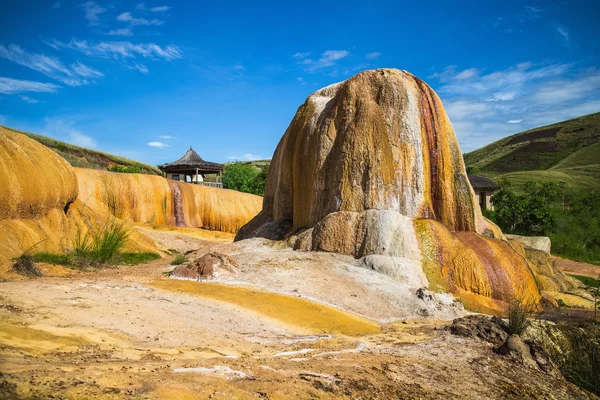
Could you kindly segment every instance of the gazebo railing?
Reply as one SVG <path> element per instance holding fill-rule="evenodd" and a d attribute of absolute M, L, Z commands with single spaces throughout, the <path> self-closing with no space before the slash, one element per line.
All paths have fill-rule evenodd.
<path fill-rule="evenodd" d="M 223 186 L 222 182 L 192 182 L 195 184 L 206 186 L 219 188 L 223 188 Z"/>

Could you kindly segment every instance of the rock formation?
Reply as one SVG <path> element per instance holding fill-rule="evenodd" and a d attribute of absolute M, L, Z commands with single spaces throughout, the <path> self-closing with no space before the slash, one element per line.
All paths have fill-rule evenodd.
<path fill-rule="evenodd" d="M 526 259 L 508 244 L 499 228 L 483 217 L 467 178 L 461 153 L 452 127 L 439 98 L 429 86 L 408 72 L 391 69 L 381 69 L 361 73 L 343 82 L 326 87 L 312 94 L 299 109 L 276 149 L 271 164 L 261 213 L 239 231 L 235 240 L 254 237 L 287 240 L 295 249 L 337 252 L 371 259 L 366 264 L 377 270 L 380 262 L 387 264 L 380 268 L 408 282 L 419 282 L 424 272 L 430 289 L 454 293 L 471 308 L 500 311 L 518 291 L 539 300 L 540 292 Z M 393 267 L 389 267 L 390 262 L 372 258 L 379 255 L 391 257 Z"/>
<path fill-rule="evenodd" d="M 74 168 L 79 186 L 79 200 L 94 210 L 138 223 L 151 223 L 162 225 L 195 227 L 234 233 L 260 211 L 261 197 L 255 195 L 229 190 L 196 185 L 168 180 L 158 176 L 135 174 L 113 173 L 88 169 Z"/>
<path fill-rule="evenodd" d="M 176 226 L 178 220 L 182 226 L 201 227 L 228 232 L 234 232 L 259 212 L 261 197 L 233 191 L 168 181 L 162 177 L 137 174 L 123 174 L 85 169 L 73 168 L 61 157 L 41 144 L 22 134 L 0 127 L 0 265 L 5 263 L 25 250 L 63 252 L 71 248 L 78 232 L 85 234 L 89 229 L 103 225 L 107 219 L 115 217 L 133 223 L 152 223 Z M 155 244 L 148 238 L 132 229 L 128 250 L 155 251 Z M 174 187 L 180 195 L 180 207 L 175 206 L 175 192 Z"/>

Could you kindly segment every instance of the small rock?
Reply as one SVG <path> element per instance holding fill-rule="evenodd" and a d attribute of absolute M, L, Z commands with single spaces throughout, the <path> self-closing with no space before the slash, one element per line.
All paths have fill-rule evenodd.
<path fill-rule="evenodd" d="M 518 335 L 514 334 L 509 336 L 506 340 L 501 346 L 494 348 L 494 352 L 503 355 L 510 356 L 524 363 L 524 364 L 537 369 L 537 362 L 533 359 L 529 345 L 522 340 Z"/>

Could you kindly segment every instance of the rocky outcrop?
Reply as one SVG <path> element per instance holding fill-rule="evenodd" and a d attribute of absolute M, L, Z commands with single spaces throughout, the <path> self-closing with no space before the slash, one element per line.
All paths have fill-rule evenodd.
<path fill-rule="evenodd" d="M 104 225 L 107 219 L 116 218 L 132 223 L 150 223 L 204 228 L 233 233 L 252 218 L 260 209 L 261 197 L 233 191 L 169 181 L 161 177 L 138 174 L 122 174 L 86 169 L 73 168 L 61 157 L 41 144 L 25 135 L 0 127 L 0 263 L 4 266 L 12 258 L 27 250 L 35 252 L 41 251 L 64 252 L 72 248 L 77 235 L 85 235 L 87 231 Z M 132 229 L 127 250 L 156 251 L 154 241 Z"/>
<path fill-rule="evenodd" d="M 258 218 L 262 221 L 291 222 L 294 228 L 316 227 L 323 222 L 338 226 L 345 225 L 347 220 L 363 218 L 359 214 L 368 210 L 392 211 L 408 218 L 431 218 L 441 222 L 450 229 L 472 231 L 485 229 L 482 217 L 467 179 L 458 143 L 440 100 L 430 87 L 419 79 L 404 71 L 384 69 L 360 73 L 344 82 L 326 87 L 312 94 L 300 108 L 276 149 L 271 165 L 261 214 Z M 364 228 L 382 234 L 387 231 L 383 217 L 367 222 Z M 252 236 L 252 232 L 243 231 L 238 238 Z M 319 247 L 320 240 L 316 239 L 313 247 Z"/>
<path fill-rule="evenodd" d="M 225 275 L 230 275 L 236 272 L 238 267 L 235 261 L 228 255 L 218 252 L 212 252 L 203 255 L 194 261 L 176 267 L 172 272 L 170 276 L 172 278 L 179 279 L 200 280 L 204 280 L 221 277 Z"/>
<path fill-rule="evenodd" d="M 237 232 L 236 240 L 261 236 L 273 240 L 286 240 L 294 249 L 336 252 L 361 257 L 371 257 L 364 265 L 394 276 L 399 276 L 415 288 L 426 279 L 429 290 L 450 292 L 458 296 L 467 307 L 481 311 L 499 312 L 513 296 L 524 295 L 539 301 L 540 291 L 527 258 L 511 247 L 498 227 L 483 217 L 468 181 L 460 150 L 453 130 L 439 98 L 428 85 L 408 72 L 391 69 L 381 69 L 361 73 L 343 82 L 326 87 L 312 94 L 299 109 L 276 149 L 269 171 L 262 212 Z"/>
<path fill-rule="evenodd" d="M 161 225 L 192 227 L 235 233 L 241 227 L 253 218 L 260 210 L 262 198 L 258 196 L 231 190 L 196 185 L 168 180 L 158 176 L 139 174 L 115 173 L 88 169 L 74 168 L 79 187 L 79 199 L 93 210 L 137 223 L 150 223 Z"/>
<path fill-rule="evenodd" d="M 506 236 L 507 239 L 519 242 L 521 245 L 544 252 L 550 255 L 551 249 L 551 242 L 550 238 L 543 236 L 527 236 L 513 235 L 511 234 Z"/>

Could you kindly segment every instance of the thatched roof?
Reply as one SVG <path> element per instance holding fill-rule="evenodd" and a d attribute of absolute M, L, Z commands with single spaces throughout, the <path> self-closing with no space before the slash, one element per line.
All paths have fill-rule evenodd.
<path fill-rule="evenodd" d="M 164 164 L 159 166 L 160 169 L 165 172 L 175 172 L 194 171 L 197 169 L 201 172 L 216 172 L 223 171 L 224 167 L 223 164 L 205 161 L 190 147 L 183 157 L 171 163 Z"/>
<path fill-rule="evenodd" d="M 469 181 L 474 190 L 478 190 L 495 191 L 500 189 L 500 186 L 490 179 L 482 176 L 472 175 L 468 175 Z"/>

